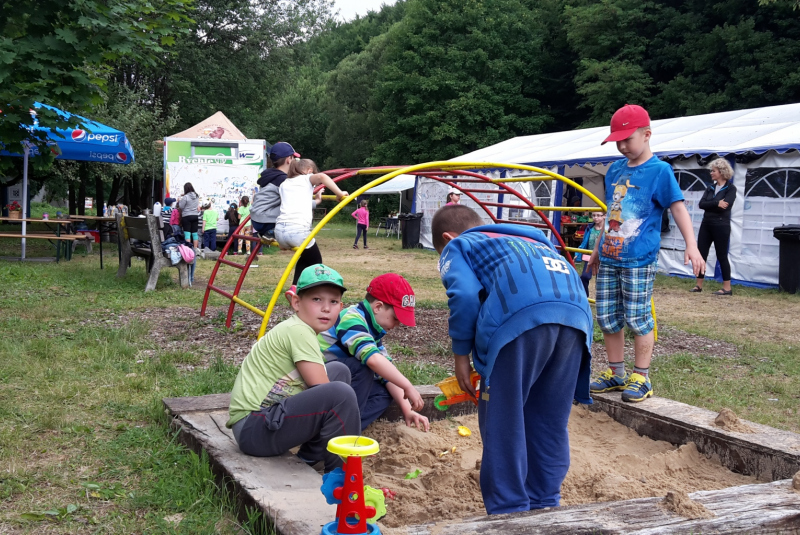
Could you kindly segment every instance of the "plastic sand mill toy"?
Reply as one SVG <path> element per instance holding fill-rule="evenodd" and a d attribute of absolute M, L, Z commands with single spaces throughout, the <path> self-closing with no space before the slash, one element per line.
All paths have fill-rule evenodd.
<path fill-rule="evenodd" d="M 451 376 L 436 384 L 435 386 L 439 387 L 443 394 L 438 395 L 434 400 L 434 406 L 441 411 L 446 411 L 452 405 L 466 401 L 472 401 L 475 405 L 479 404 L 477 395 L 474 397 L 460 389 L 456 376 Z M 470 380 L 473 386 L 476 390 L 476 394 L 479 394 L 477 385 L 481 377 L 477 372 L 473 371 L 470 376 Z"/>
<path fill-rule="evenodd" d="M 374 522 L 386 513 L 384 492 L 363 485 L 362 457 L 374 455 L 379 452 L 379 445 L 375 440 L 361 436 L 343 436 L 329 440 L 327 450 L 340 456 L 344 462 L 344 469 L 339 468 L 323 476 L 323 483 L 320 489 L 329 504 L 337 504 L 336 520 L 323 526 L 321 535 L 380 535 L 380 529 Z"/>

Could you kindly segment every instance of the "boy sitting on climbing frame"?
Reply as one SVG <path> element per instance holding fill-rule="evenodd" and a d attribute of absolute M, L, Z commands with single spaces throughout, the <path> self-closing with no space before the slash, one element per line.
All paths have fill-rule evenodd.
<path fill-rule="evenodd" d="M 232 391 L 227 427 L 231 428 L 241 451 L 249 455 L 266 457 L 280 455 L 294 447 L 300 446 L 297 455 L 309 465 L 324 461 L 324 472 L 329 472 L 343 464 L 340 457 L 327 451 L 328 440 L 339 436 L 360 434 L 359 412 L 355 394 L 350 385 L 350 373 L 346 366 L 338 362 L 325 364 L 315 335 L 333 325 L 341 309 L 341 297 L 345 289 L 341 275 L 321 263 L 304 269 L 297 283 L 297 293 L 292 296 L 291 304 L 296 314 L 276 326 L 255 343 L 243 362 Z"/>
<path fill-rule="evenodd" d="M 439 270 L 448 297 L 449 329 L 455 361 L 455 374 L 463 391 L 476 395 L 470 380 L 472 369 L 470 358 L 481 378 L 478 417 L 483 446 L 480 485 L 487 514 L 499 514 L 559 506 L 560 488 L 570 465 L 567 424 L 573 401 L 589 404 L 590 347 L 593 323 L 588 301 L 577 273 L 540 230 L 525 226 L 510 224 L 485 225 L 479 215 L 467 206 L 451 205 L 437 210 L 432 221 L 433 247 L 440 253 Z"/>
<path fill-rule="evenodd" d="M 368 286 L 366 295 L 363 301 L 342 311 L 335 325 L 318 335 L 320 346 L 327 362 L 339 362 L 345 364 L 350 370 L 352 378 L 351 385 L 356 393 L 361 417 L 362 430 L 383 414 L 393 400 L 400 406 L 406 424 L 427 432 L 429 428 L 428 418 L 417 413 L 424 405 L 421 396 L 411 383 L 394 365 L 381 340 L 386 333 L 401 324 L 415 327 L 415 295 L 410 285 L 402 276 L 392 273 L 387 273 L 373 279 Z"/>

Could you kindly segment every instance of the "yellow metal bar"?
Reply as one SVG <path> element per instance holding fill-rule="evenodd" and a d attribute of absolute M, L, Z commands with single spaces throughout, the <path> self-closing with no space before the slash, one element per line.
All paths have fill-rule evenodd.
<path fill-rule="evenodd" d="M 593 250 L 584 249 L 568 247 L 565 249 L 571 252 L 575 252 L 585 254 L 592 254 Z"/>
<path fill-rule="evenodd" d="M 232 300 L 236 303 L 261 316 L 264 317 L 266 313 L 263 311 L 257 308 L 242 300 L 237 296 L 232 296 Z"/>
<path fill-rule="evenodd" d="M 323 195 L 320 197 L 324 200 L 337 200 L 337 197 L 334 195 Z"/>

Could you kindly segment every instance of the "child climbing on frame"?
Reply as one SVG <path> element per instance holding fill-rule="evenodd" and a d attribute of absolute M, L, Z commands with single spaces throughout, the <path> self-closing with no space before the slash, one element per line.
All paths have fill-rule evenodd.
<path fill-rule="evenodd" d="M 297 455 L 310 466 L 323 460 L 325 473 L 342 465 L 341 457 L 327 451 L 328 440 L 339 436 L 360 434 L 359 410 L 355 394 L 350 385 L 350 373 L 346 365 L 336 361 L 325 364 L 316 336 L 334 323 L 341 308 L 341 298 L 345 289 L 341 276 L 332 268 L 319 264 L 305 268 L 297 284 L 297 292 L 290 303 L 296 314 L 277 325 L 255 343 L 242 364 L 232 389 L 227 427 L 232 429 L 236 442 L 243 453 L 254 456 L 265 457 L 280 455 L 294 447 L 300 446 Z"/>
<path fill-rule="evenodd" d="M 281 199 L 280 212 L 276 220 L 275 237 L 282 249 L 298 248 L 310 234 L 313 217 L 314 187 L 322 184 L 336 195 L 337 200 L 342 200 L 348 193 L 339 189 L 335 182 L 327 175 L 319 172 L 315 163 L 308 159 L 294 159 L 291 163 L 287 179 L 281 183 L 279 190 Z M 306 267 L 323 262 L 316 240 L 312 239 L 299 258 L 295 268 L 292 286 L 285 294 L 290 302 L 300 275 Z M 317 199 L 321 199 L 321 190 L 317 194 Z"/>
<path fill-rule="evenodd" d="M 555 249 L 549 239 L 538 229 L 512 224 L 485 225 L 478 214 L 465 205 L 450 205 L 439 208 L 432 220 L 433 247 L 440 253 L 439 272 L 448 297 L 450 334 L 455 361 L 455 374 L 463 391 L 476 395 L 470 379 L 473 364 L 481 377 L 478 419 L 484 447 L 480 475 L 480 487 L 488 515 L 559 506 L 560 488 L 570 465 L 567 424 L 573 401 L 590 404 L 589 382 L 593 320 L 587 299 L 576 271 Z"/>
<path fill-rule="evenodd" d="M 357 220 L 357 232 L 353 247 L 354 249 L 358 249 L 358 241 L 363 231 L 364 249 L 368 249 L 367 242 L 367 231 L 369 224 L 369 218 L 368 201 L 363 199 L 360 203 L 360 207 L 350 214 Z"/>
<path fill-rule="evenodd" d="M 375 278 L 369 283 L 363 301 L 344 310 L 339 314 L 335 325 L 317 336 L 326 362 L 340 361 L 349 368 L 352 376 L 351 385 L 356 393 L 361 417 L 362 430 L 383 414 L 394 400 L 400 408 L 407 426 L 414 426 L 427 432 L 429 428 L 428 418 L 417 413 L 424 405 L 421 396 L 412 384 L 394 365 L 381 340 L 387 333 L 401 324 L 415 328 L 415 294 L 408 281 L 398 274 L 388 273 Z"/>

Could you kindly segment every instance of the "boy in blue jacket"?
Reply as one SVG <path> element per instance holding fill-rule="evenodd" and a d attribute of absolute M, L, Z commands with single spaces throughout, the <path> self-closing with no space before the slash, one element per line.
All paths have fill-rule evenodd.
<path fill-rule="evenodd" d="M 588 301 L 577 272 L 557 251 L 542 232 L 533 228 L 511 224 L 485 225 L 477 213 L 463 205 L 444 206 L 433 215 L 432 228 L 434 248 L 440 253 L 439 270 L 447 293 L 450 312 L 449 329 L 455 361 L 455 373 L 462 390 L 475 394 L 469 379 L 471 371 L 470 358 L 482 380 L 478 410 L 480 430 L 484 445 L 480 483 L 487 514 L 498 514 L 559 506 L 560 488 L 569 468 L 569 445 L 567 425 L 573 399 L 589 405 L 590 344 L 593 323 Z"/>

